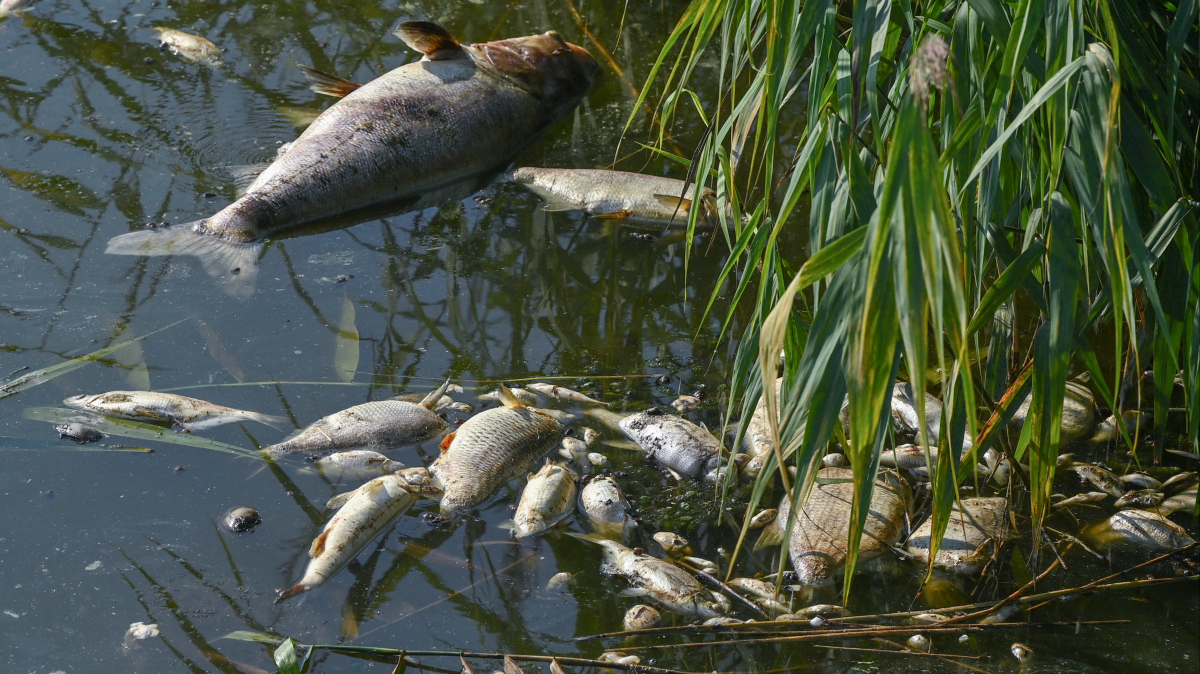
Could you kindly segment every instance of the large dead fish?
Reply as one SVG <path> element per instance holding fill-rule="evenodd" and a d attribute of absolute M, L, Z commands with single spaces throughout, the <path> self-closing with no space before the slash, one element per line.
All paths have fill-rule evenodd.
<path fill-rule="evenodd" d="M 686 186 L 684 181 L 664 177 L 609 170 L 522 167 L 509 173 L 510 180 L 523 185 L 543 198 L 547 211 L 580 210 L 594 216 L 618 219 L 634 224 L 687 226 L 693 205 L 694 183 Z M 716 226 L 720 224 L 714 192 L 704 187 L 698 222 L 700 226 Z"/>
<path fill-rule="evenodd" d="M 66 406 L 110 416 L 141 421 L 170 421 L 190 430 L 198 430 L 246 420 L 255 421 L 281 430 L 287 419 L 254 412 L 235 409 L 176 394 L 147 391 L 113 391 L 101 394 L 72 396 L 63 401 Z"/>
<path fill-rule="evenodd" d="M 646 454 L 663 466 L 681 475 L 695 478 L 706 477 L 714 480 L 720 464 L 719 453 L 722 445 L 711 433 L 684 418 L 663 413 L 659 410 L 654 409 L 626 417 L 617 424 Z"/>
<path fill-rule="evenodd" d="M 294 454 L 319 455 L 348 450 L 365 449 L 376 451 L 393 449 L 429 439 L 448 428 L 448 423 L 432 410 L 450 382 L 448 381 L 438 389 L 430 393 L 419 403 L 396 400 L 376 401 L 354 406 L 318 420 L 289 439 L 263 449 L 274 456 Z"/>
<path fill-rule="evenodd" d="M 1135 509 L 1128 509 L 1119 511 L 1103 522 L 1093 526 L 1086 532 L 1088 537 L 1101 544 L 1122 543 L 1155 551 L 1171 551 L 1195 542 L 1183 527 L 1168 519 L 1162 514 Z"/>
<path fill-rule="evenodd" d="M 630 530 L 637 525 L 630 513 L 630 506 L 615 479 L 609 475 L 593 479 L 586 484 L 580 493 L 579 500 L 579 508 L 586 518 L 595 534 L 605 538 L 621 541 L 627 540 Z"/>
<path fill-rule="evenodd" d="M 835 482 L 814 484 L 802 511 L 797 515 L 789 543 L 790 556 L 801 584 L 813 586 L 829 585 L 845 563 L 853 497 L 852 470 L 842 468 L 824 468 L 818 472 L 818 478 Z M 883 472 L 876 480 L 859 548 L 859 562 L 865 562 L 882 554 L 901 537 L 910 496 L 904 483 Z M 754 549 L 782 543 L 790 509 L 790 500 L 786 495 L 779 504 L 777 517 L 763 529 Z"/>
<path fill-rule="evenodd" d="M 230 295 L 252 295 L 260 246 L 254 243 L 269 235 L 370 206 L 398 201 L 467 179 L 503 164 L 534 137 L 575 107 L 589 88 L 598 65 L 584 49 L 564 41 L 556 32 L 478 44 L 460 44 L 442 27 L 426 22 L 405 22 L 395 34 L 425 57 L 362 85 L 317 73 L 314 88 L 344 97 L 319 116 L 292 145 L 256 178 L 241 198 L 207 219 L 165 229 L 132 232 L 110 240 L 107 253 L 133 255 L 194 254 Z"/>
<path fill-rule="evenodd" d="M 995 550 L 1006 529 L 1007 499 L 1001 497 L 961 498 L 961 508 L 959 503 L 953 504 L 943 539 L 934 560 L 934 566 L 939 569 L 970 576 L 978 575 Z M 906 547 L 909 553 L 920 562 L 928 563 L 933 520 L 929 517 L 910 537 Z"/>
<path fill-rule="evenodd" d="M 894 384 L 891 401 L 892 428 L 895 434 L 905 441 L 918 442 L 920 429 L 916 406 L 917 391 L 910 383 L 901 381 Z M 931 444 L 938 445 L 943 404 L 940 400 L 928 393 L 923 392 L 925 403 L 926 425 L 926 433 Z M 847 398 L 843 405 L 839 416 L 845 432 L 849 435 L 849 402 Z M 964 437 L 964 450 L 971 447 L 971 439 L 968 432 Z"/>
<path fill-rule="evenodd" d="M 426 469 L 414 468 L 374 479 L 337 501 L 344 503 L 311 544 L 309 552 L 310 560 L 301 581 L 288 590 L 279 592 L 277 603 L 323 584 L 350 562 L 387 524 L 414 505 L 419 497 L 435 497 L 439 491 L 431 487 L 419 484 L 420 478 L 409 481 L 409 473 L 419 476 Z"/>
<path fill-rule="evenodd" d="M 564 428 L 552 415 L 543 410 L 527 407 L 517 400 L 502 384 L 499 389 L 500 398 L 504 406 L 483 411 L 468 420 L 454 432 L 446 436 L 442 444 L 442 455 L 429 467 L 436 485 L 445 491 L 441 504 L 443 512 L 461 512 L 473 507 L 487 499 L 505 482 L 527 471 L 531 463 L 554 447 L 562 437 Z"/>
<path fill-rule="evenodd" d="M 1075 381 L 1067 381 L 1066 385 L 1060 429 L 1060 441 L 1065 443 L 1088 435 L 1097 426 L 1097 405 L 1089 388 L 1082 383 Z M 1028 416 L 1032 398 L 1031 392 L 1013 414 L 1008 424 L 1018 430 L 1022 428 Z M 1111 425 L 1115 430 L 1115 422 Z"/>

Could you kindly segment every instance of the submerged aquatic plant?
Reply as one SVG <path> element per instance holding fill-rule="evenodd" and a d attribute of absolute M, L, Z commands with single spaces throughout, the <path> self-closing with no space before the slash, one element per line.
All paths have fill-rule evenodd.
<path fill-rule="evenodd" d="M 731 219 L 727 262 L 708 309 L 731 281 L 735 304 L 753 304 L 731 375 L 731 406 L 745 419 L 765 396 L 776 449 L 754 488 L 748 518 L 777 470 L 794 503 L 802 499 L 832 438 L 843 444 L 856 476 L 845 592 L 849 593 L 863 523 L 888 429 L 890 392 L 898 376 L 939 391 L 944 404 L 933 484 L 934 551 L 940 542 L 960 481 L 959 471 L 998 439 L 1016 407 L 1033 391 L 1024 431 L 1004 448 L 1028 465 L 1035 538 L 1052 493 L 1066 381 L 1070 373 L 1086 369 L 1104 404 L 1115 411 L 1140 406 L 1125 395 L 1152 357 L 1155 454 L 1162 452 L 1175 373 L 1182 370 L 1189 443 L 1200 450 L 1200 273 L 1200 226 L 1195 215 L 1200 109 L 1195 33 L 1197 2 L 1055 0 L 894 2 L 882 0 L 694 0 L 670 33 L 630 118 L 632 124 L 656 81 L 665 94 L 657 107 L 662 120 L 682 113 L 687 86 L 703 62 L 722 95 L 701 111 L 708 129 L 688 165 L 695 192 L 710 185 Z M 776 245 L 782 231 L 803 222 L 806 194 L 810 257 L 797 274 Z M 780 121 L 803 115 L 804 130 L 788 138 Z M 781 393 L 773 387 L 781 351 L 787 351 Z M 922 445 L 928 446 L 923 397 L 917 396 Z M 843 439 L 837 419 L 846 399 L 850 432 Z M 1137 429 L 1121 426 L 1123 439 L 1137 448 Z M 794 483 L 782 466 L 786 460 L 798 468 Z"/>

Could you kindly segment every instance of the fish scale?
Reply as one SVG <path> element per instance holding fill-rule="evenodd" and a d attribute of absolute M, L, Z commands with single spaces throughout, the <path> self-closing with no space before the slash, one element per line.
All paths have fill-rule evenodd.
<path fill-rule="evenodd" d="M 1002 497 L 983 497 L 979 498 L 964 498 L 953 504 L 939 549 L 934 559 L 934 566 L 949 571 L 972 576 L 979 574 L 1006 529 L 1007 499 Z M 928 562 L 933 521 L 931 516 L 911 535 L 906 549 L 919 561 Z"/>
<path fill-rule="evenodd" d="M 448 423 L 431 410 L 419 404 L 396 400 L 387 400 L 361 404 L 325 417 L 305 428 L 292 438 L 266 448 L 267 453 L 277 456 L 296 454 L 325 454 L 340 450 L 367 449 L 375 451 L 383 451 L 427 440 L 449 427 Z"/>
<path fill-rule="evenodd" d="M 447 438 L 442 455 L 429 467 L 436 484 L 443 489 L 442 510 L 448 512 L 467 510 L 486 500 L 501 485 L 528 470 L 531 463 L 554 447 L 561 439 L 564 429 L 560 423 L 542 410 L 517 406 L 488 409 L 471 418 Z"/>

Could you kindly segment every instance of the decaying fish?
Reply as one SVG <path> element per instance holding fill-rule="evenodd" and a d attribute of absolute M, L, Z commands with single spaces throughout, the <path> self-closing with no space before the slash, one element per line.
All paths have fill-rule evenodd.
<path fill-rule="evenodd" d="M 620 421 L 619 427 L 653 459 L 663 466 L 685 476 L 694 478 L 705 477 L 714 479 L 720 466 L 719 452 L 721 448 L 720 442 L 708 431 L 682 417 L 664 414 L 656 409 L 628 416 Z"/>
<path fill-rule="evenodd" d="M 1160 481 L 1144 473 L 1137 472 L 1123 475 L 1118 478 L 1122 483 L 1138 489 L 1147 489 L 1160 490 L 1164 487 Z"/>
<path fill-rule="evenodd" d="M 565 467 L 548 460 L 539 473 L 531 474 L 520 498 L 512 525 L 513 534 L 518 539 L 545 531 L 569 515 L 573 511 L 577 490 L 574 475 Z"/>
<path fill-rule="evenodd" d="M 102 438 L 103 434 L 99 431 L 82 423 L 68 423 L 54 426 L 54 430 L 59 433 L 59 438 L 68 438 L 79 443 L 85 443 L 95 441 Z"/>
<path fill-rule="evenodd" d="M 591 398 L 583 394 L 573 390 L 546 383 L 531 383 L 528 388 L 544 395 L 562 400 L 602 405 L 607 405 L 609 404 Z"/>
<path fill-rule="evenodd" d="M 670 557 L 680 557 L 689 555 L 693 552 L 688 541 L 678 533 L 662 531 L 664 532 L 658 532 L 653 535 L 654 540 L 660 544 Z"/>
<path fill-rule="evenodd" d="M 355 406 L 320 419 L 285 441 L 265 448 L 273 456 L 296 454 L 311 455 L 358 449 L 384 451 L 425 441 L 444 431 L 450 425 L 432 410 L 444 392 L 448 382 L 429 394 L 419 403 L 396 400 L 375 401 Z"/>
<path fill-rule="evenodd" d="M 29 0 L 0 0 L 0 19 L 10 13 L 25 9 L 28 3 L 29 5 Z"/>
<path fill-rule="evenodd" d="M 1097 406 L 1095 400 L 1087 386 L 1077 381 L 1068 381 L 1064 398 L 1060 434 L 1060 441 L 1065 443 L 1088 435 L 1096 425 Z M 1032 400 L 1032 391 L 1014 413 L 1008 424 L 1019 430 L 1025 423 Z"/>
<path fill-rule="evenodd" d="M 1064 467 L 1076 473 L 1082 482 L 1108 494 L 1114 497 L 1119 498 L 1125 494 L 1126 490 L 1116 475 L 1104 468 L 1090 464 L 1073 462 L 1066 462 Z"/>
<path fill-rule="evenodd" d="M 1066 507 L 1076 505 L 1093 504 L 1109 498 L 1109 495 L 1103 492 L 1094 492 L 1081 493 L 1071 497 L 1065 498 L 1053 504 L 1054 508 Z"/>
<path fill-rule="evenodd" d="M 1095 426 L 1095 430 L 1088 440 L 1094 443 L 1103 443 L 1117 439 L 1120 434 L 1116 415 L 1110 415 Z M 1120 415 L 1126 431 L 1132 436 L 1138 429 L 1143 420 L 1141 412 L 1137 410 L 1127 410 Z"/>
<path fill-rule="evenodd" d="M 630 507 L 615 479 L 606 475 L 589 481 L 579 493 L 579 508 L 588 521 L 593 532 L 600 536 L 621 541 L 626 540 L 630 531 L 636 524 L 630 514 Z"/>
<path fill-rule="evenodd" d="M 216 65 L 220 62 L 221 50 L 212 42 L 205 38 L 166 27 L 151 27 L 159 33 L 159 38 L 170 50 L 174 54 L 188 61 L 210 65 Z"/>
<path fill-rule="evenodd" d="M 1152 509 L 1164 502 L 1165 496 L 1161 491 L 1153 489 L 1143 489 L 1141 490 L 1132 490 L 1124 494 L 1115 501 L 1114 506 L 1118 508 L 1132 507 Z"/>
<path fill-rule="evenodd" d="M 691 395 L 680 395 L 676 400 L 672 401 L 671 406 L 680 414 L 694 410 L 700 407 L 701 403 L 700 399 Z"/>
<path fill-rule="evenodd" d="M 688 186 L 681 180 L 621 171 L 522 167 L 509 174 L 510 181 L 523 185 L 546 200 L 544 208 L 549 211 L 580 210 L 594 216 L 618 219 L 635 224 L 687 226 L 693 204 L 694 185 Z M 700 226 L 712 227 L 720 224 L 714 192 L 704 187 L 697 221 Z"/>
<path fill-rule="evenodd" d="M 965 498 L 953 504 L 943 539 L 934 560 L 934 567 L 950 572 L 971 576 L 978 575 L 1005 534 L 1007 519 L 1006 515 L 1007 499 L 1000 497 Z M 906 549 L 918 561 L 928 564 L 933 521 L 931 516 L 910 536 Z"/>
<path fill-rule="evenodd" d="M 1168 494 L 1174 494 L 1188 489 L 1195 486 L 1198 482 L 1196 473 L 1188 471 L 1184 471 L 1173 475 L 1162 483 L 1162 490 Z"/>
<path fill-rule="evenodd" d="M 818 473 L 817 478 L 836 481 L 814 485 L 802 511 L 797 515 L 789 544 L 790 557 L 802 585 L 819 586 L 830 584 L 845 562 L 853 497 L 852 470 L 843 468 L 823 468 Z M 859 561 L 865 562 L 882 554 L 902 536 L 905 516 L 910 498 L 906 484 L 885 472 L 876 479 L 860 544 Z M 776 519 L 764 528 L 754 549 L 782 543 L 791 505 L 786 495 L 781 501 Z"/>
<path fill-rule="evenodd" d="M 416 503 L 418 497 L 435 497 L 439 492 L 431 487 L 409 484 L 404 471 L 376 478 L 350 493 L 349 497 L 312 543 L 309 550 L 310 561 L 300 582 L 290 589 L 280 593 L 276 603 L 321 585 L 343 568 L 389 523 Z"/>
<path fill-rule="evenodd" d="M 937 447 L 925 447 L 908 444 L 898 446 L 892 449 L 886 449 L 881 452 L 879 465 L 883 467 L 909 469 L 926 466 L 926 448 L 929 454 L 929 460 L 936 464 L 938 453 Z"/>
<path fill-rule="evenodd" d="M 761 528 L 773 522 L 778 517 L 778 509 L 771 508 L 763 510 L 758 513 L 752 518 L 748 524 L 748 529 L 752 530 Z"/>
<path fill-rule="evenodd" d="M 1177 512 L 1194 513 L 1196 508 L 1197 498 L 1197 487 L 1194 483 L 1189 489 L 1164 499 L 1159 505 L 1151 510 L 1163 514 L 1167 514 Z"/>
<path fill-rule="evenodd" d="M 656 626 L 661 620 L 661 614 L 653 607 L 642 604 L 638 604 L 628 610 L 625 614 L 623 620 L 623 630 L 628 631 L 646 629 Z"/>
<path fill-rule="evenodd" d="M 758 579 L 741 577 L 732 579 L 727 583 L 730 587 L 741 590 L 749 594 L 751 599 L 758 603 L 771 615 L 788 614 L 791 609 L 788 603 L 776 592 L 774 583 Z"/>
<path fill-rule="evenodd" d="M 405 468 L 404 464 L 395 461 L 377 452 L 370 450 L 351 450 L 333 453 L 318 460 L 315 465 L 319 471 L 329 477 L 337 478 L 352 477 L 359 479 L 368 479 L 392 473 Z"/>
<path fill-rule="evenodd" d="M 486 410 L 469 419 L 455 431 L 446 436 L 442 444 L 442 453 L 429 469 L 437 485 L 445 492 L 441 504 L 443 512 L 461 512 L 480 504 L 494 493 L 502 484 L 527 471 L 532 462 L 552 449 L 563 436 L 563 426 L 546 411 L 524 406 L 502 384 L 498 391 L 504 406 Z"/>
<path fill-rule="evenodd" d="M 449 395 L 443 395 L 434 403 L 433 410 L 452 410 L 465 413 L 471 413 L 475 410 L 470 404 L 453 400 Z M 420 403 L 424 401 L 428 394 L 418 393 L 407 393 L 394 396 L 390 399 L 416 403 Z"/>
<path fill-rule="evenodd" d="M 530 391 L 523 388 L 515 387 L 508 390 L 513 397 L 522 404 L 528 406 L 533 406 L 539 403 L 536 395 Z M 495 390 L 478 396 L 478 399 L 493 402 L 502 402 L 499 391 Z"/>
<path fill-rule="evenodd" d="M 564 41 L 556 32 L 472 45 L 458 43 L 444 28 L 428 22 L 404 22 L 396 34 L 425 58 L 399 67 L 362 86 L 347 82 L 337 92 L 345 96 L 326 110 L 250 185 L 244 195 L 218 213 L 195 223 L 123 234 L 109 242 L 108 253 L 132 255 L 194 254 L 229 294 L 245 297 L 253 293 L 261 238 L 368 207 L 420 195 L 461 182 L 504 164 L 533 138 L 573 109 L 587 92 L 598 66 L 586 50 Z"/>
<path fill-rule="evenodd" d="M 767 416 L 766 396 L 760 398 L 758 403 L 746 427 L 746 431 L 744 435 L 743 445 L 753 458 L 752 461 L 771 452 L 773 448 L 773 438 L 770 427 L 770 421 Z M 742 471 L 752 477 L 756 477 L 761 470 L 761 459 L 757 465 L 749 465 Z M 776 380 L 776 401 L 781 397 L 783 378 L 779 376 Z"/>
<path fill-rule="evenodd" d="M 1100 544 L 1125 543 L 1154 551 L 1171 551 L 1195 542 L 1184 528 L 1160 514 L 1136 509 L 1126 509 L 1118 512 L 1089 530 L 1089 536 Z"/>
<path fill-rule="evenodd" d="M 69 407 L 98 413 L 103 415 L 135 420 L 156 422 L 169 421 L 189 430 L 199 430 L 224 424 L 250 420 L 282 430 L 287 419 L 249 411 L 239 410 L 176 394 L 146 391 L 113 391 L 101 394 L 73 396 L 62 401 Z"/>
<path fill-rule="evenodd" d="M 629 583 L 631 589 L 621 592 L 623 596 L 646 597 L 671 611 L 685 615 L 693 615 L 708 618 L 729 613 L 729 600 L 723 595 L 706 590 L 690 573 L 671 563 L 646 554 L 640 554 L 618 542 L 598 536 L 571 534 L 576 537 L 596 543 L 603 548 L 603 563 L 600 570 L 604 575 L 624 577 Z"/>

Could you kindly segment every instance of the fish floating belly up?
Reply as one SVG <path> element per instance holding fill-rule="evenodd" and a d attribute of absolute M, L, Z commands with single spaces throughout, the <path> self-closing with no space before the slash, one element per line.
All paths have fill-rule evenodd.
<path fill-rule="evenodd" d="M 428 22 L 406 22 L 396 34 L 425 58 L 395 69 L 364 85 L 331 89 L 345 96 L 315 119 L 296 141 L 255 179 L 241 198 L 207 219 L 172 228 L 132 232 L 110 240 L 108 253 L 134 255 L 195 254 L 229 294 L 245 297 L 252 293 L 259 245 L 249 245 L 265 236 L 371 206 L 411 197 L 477 175 L 504 163 L 539 133 L 573 109 L 587 92 L 598 66 L 586 50 L 566 42 L 555 32 L 479 44 L 461 45 L 442 28 Z"/>
<path fill-rule="evenodd" d="M 688 186 L 681 180 L 621 171 L 586 169 L 567 169 L 524 167 L 509 173 L 510 180 L 526 187 L 546 200 L 545 210 L 580 210 L 594 216 L 615 218 L 638 224 L 687 226 L 693 204 L 694 184 Z M 698 225 L 712 227 L 720 224 L 713 190 L 704 188 Z"/>
<path fill-rule="evenodd" d="M 224 424 L 250 420 L 281 429 L 286 419 L 254 412 L 235 409 L 180 395 L 148 391 L 112 391 L 102 394 L 73 396 L 62 401 L 69 407 L 120 418 L 142 421 L 169 421 L 189 430 L 199 430 Z"/>

